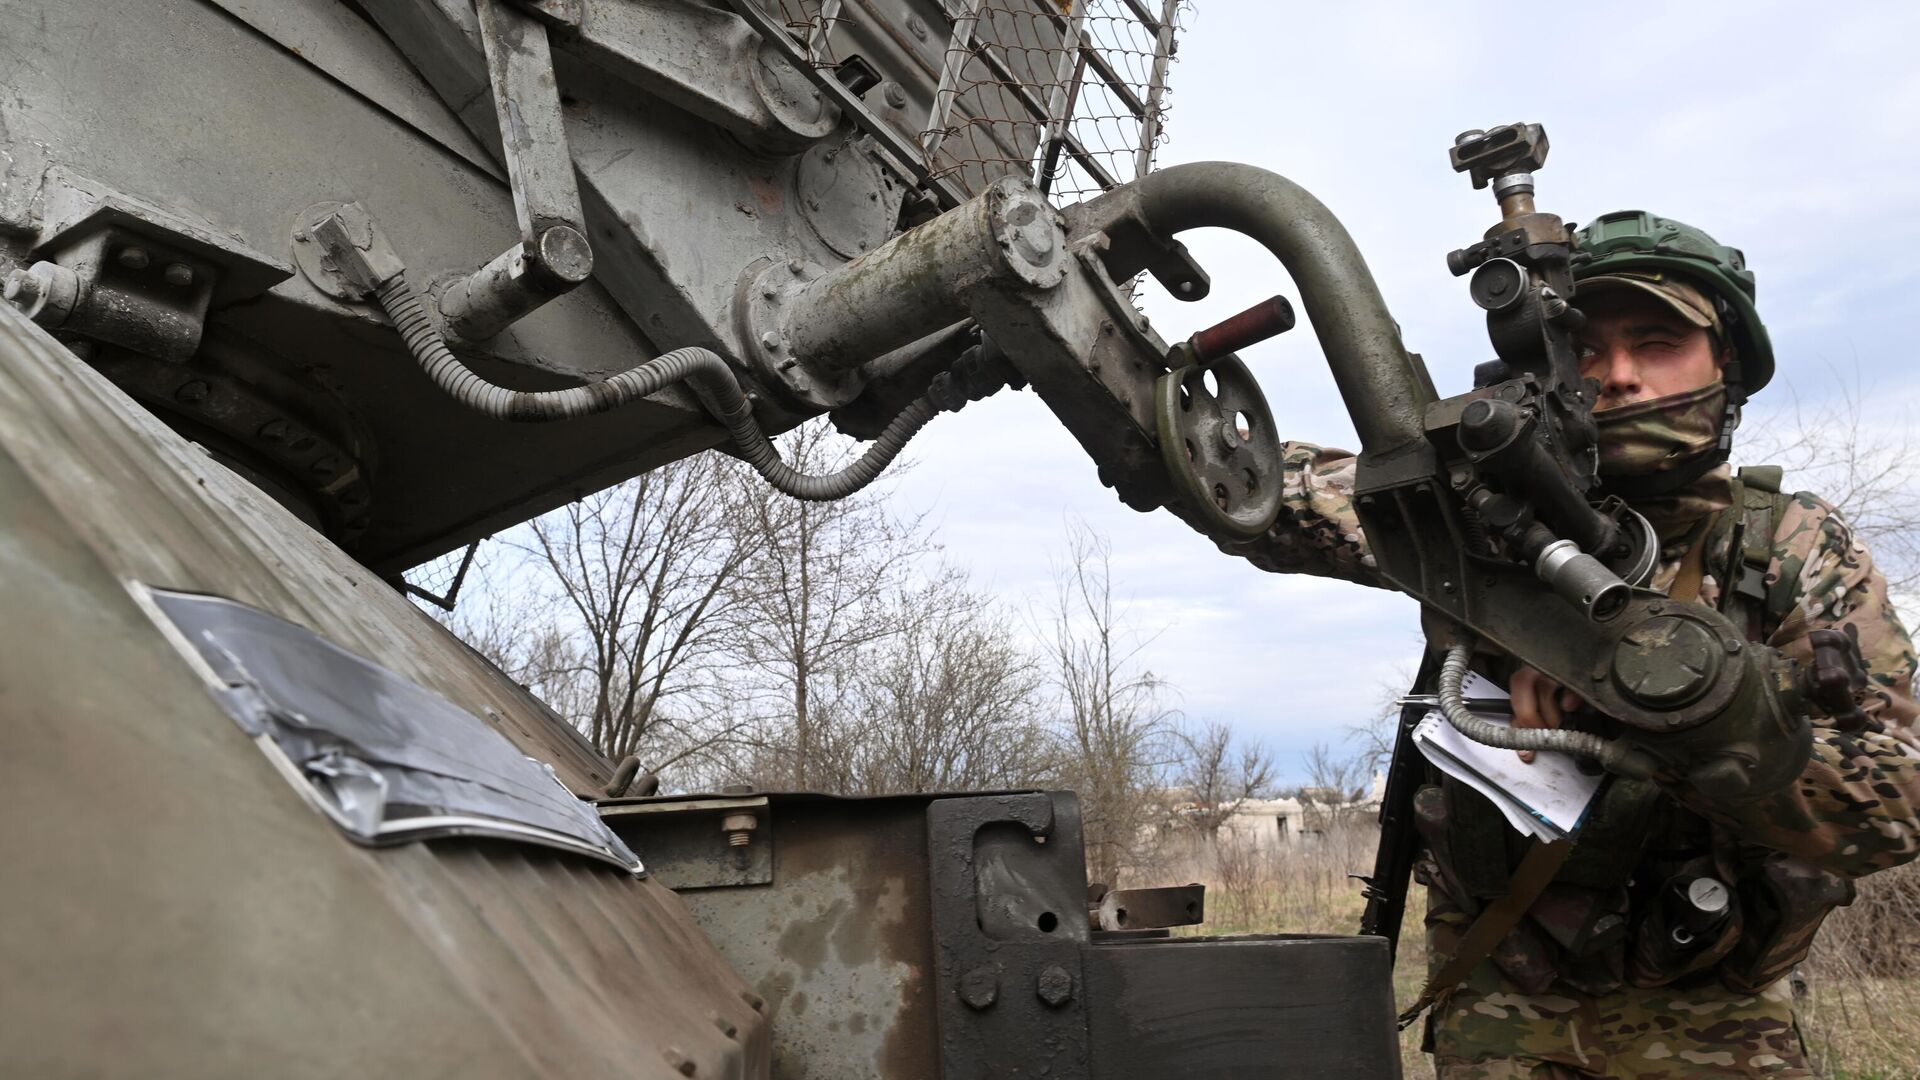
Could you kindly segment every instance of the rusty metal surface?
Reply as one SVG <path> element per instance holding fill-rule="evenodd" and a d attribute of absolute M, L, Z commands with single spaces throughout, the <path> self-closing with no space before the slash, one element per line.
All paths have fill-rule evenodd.
<path fill-rule="evenodd" d="M 730 962 L 766 1001 L 773 1028 L 773 1075 L 781 1080 L 873 1080 L 938 1076 L 927 873 L 926 796 L 854 800 L 802 795 L 769 795 L 773 885 L 743 888 L 707 888 L 682 894 L 683 901 Z M 608 824 L 631 843 L 645 846 L 670 814 L 608 816 Z"/>
<path fill-rule="evenodd" d="M 1204 921 L 1205 884 L 1195 883 L 1183 886 L 1111 890 L 1105 893 L 1098 904 L 1090 906 L 1089 916 L 1099 931 L 1138 931 L 1199 924 Z"/>
<path fill-rule="evenodd" d="M 578 793 L 597 791 L 612 770 L 566 726 L 377 579 L 255 489 L 176 436 L 15 313 L 0 309 L 0 568 L 8 617 L 0 629 L 0 689 L 10 736 L 0 767 L 0 804 L 12 826 L 0 833 L 0 967 L 33 977 L 0 980 L 0 1076 L 110 1075 L 129 1068 L 180 1076 L 765 1077 L 769 1032 L 750 992 L 663 886 L 575 858 L 504 842 L 444 841 L 376 851 L 350 844 L 283 781 L 134 604 L 125 581 L 229 596 L 299 623 L 479 715 Z"/>

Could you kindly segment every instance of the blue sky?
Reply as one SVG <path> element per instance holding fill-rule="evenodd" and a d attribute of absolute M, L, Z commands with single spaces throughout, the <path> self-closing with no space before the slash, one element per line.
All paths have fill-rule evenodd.
<path fill-rule="evenodd" d="M 1713 3 L 1659 5 L 1307 4 L 1198 0 L 1173 69 L 1170 135 L 1159 164 L 1224 158 L 1258 164 L 1301 182 L 1339 214 L 1365 254 L 1412 349 L 1423 354 L 1443 395 L 1465 389 L 1473 365 L 1491 356 L 1479 314 L 1443 265 L 1446 251 L 1473 242 L 1494 219 L 1492 199 L 1449 170 L 1444 149 L 1459 130 L 1521 120 L 1545 123 L 1553 147 L 1538 184 L 1541 208 L 1580 222 L 1612 209 L 1643 208 L 1687 221 L 1746 251 L 1782 367 L 1771 401 L 1815 403 L 1831 392 L 1831 370 L 1857 371 L 1872 423 L 1905 430 L 1920 393 L 1908 318 L 1920 272 L 1920 68 L 1909 51 L 1920 35 L 1920 5 Z M 1032 395 L 1004 393 L 929 425 L 889 496 L 904 510 L 926 512 L 948 557 L 1017 608 L 1046 595 L 1068 519 L 1082 519 L 1112 538 L 1114 579 L 1138 627 L 1158 634 L 1142 656 L 1181 690 L 1178 705 L 1190 716 L 1222 719 L 1269 743 L 1296 780 L 1300 752 L 1374 710 L 1382 685 L 1418 653 L 1417 611 L 1409 599 L 1344 583 L 1269 575 L 1223 556 L 1167 514 L 1136 515 L 1099 486 L 1086 456 Z M 1285 437 L 1350 446 L 1353 436 L 1309 327 L 1247 351 Z M 1277 291 L 1298 298 L 1278 264 L 1239 237 L 1202 231 L 1184 237 L 1216 283 L 1207 301 L 1181 305 L 1150 289 L 1143 302 L 1164 335 L 1176 339 Z M 1505 56 L 1521 38 L 1553 45 L 1510 64 Z"/>

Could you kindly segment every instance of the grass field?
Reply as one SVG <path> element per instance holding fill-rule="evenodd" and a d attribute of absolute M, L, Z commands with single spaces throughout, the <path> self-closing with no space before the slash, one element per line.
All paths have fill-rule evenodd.
<path fill-rule="evenodd" d="M 1860 900 L 1831 917 L 1803 971 L 1809 988 L 1801 1009 L 1801 1025 L 1817 1075 L 1834 1080 L 1920 1080 L 1920 868 L 1906 867 L 1862 881 Z M 1358 882 L 1348 876 L 1371 871 L 1376 833 L 1369 825 L 1331 831 L 1318 845 L 1265 852 L 1227 846 L 1170 863 L 1146 885 L 1203 881 L 1208 887 L 1206 934 L 1355 931 L 1363 908 Z M 1414 884 L 1394 976 L 1396 1005 L 1405 1006 L 1416 997 L 1425 977 L 1427 959 L 1419 916 L 1425 905 L 1424 889 Z M 1430 1080 L 1435 1074 L 1428 1058 L 1419 1052 L 1418 1024 L 1401 1034 L 1403 1070 L 1408 1080 Z"/>

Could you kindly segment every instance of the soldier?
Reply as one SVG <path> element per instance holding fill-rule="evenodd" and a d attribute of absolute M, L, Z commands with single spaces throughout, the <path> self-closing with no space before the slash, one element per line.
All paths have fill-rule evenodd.
<path fill-rule="evenodd" d="M 1797 782 L 1769 798 L 1711 803 L 1676 778 L 1608 783 L 1567 860 L 1487 958 L 1442 994 L 1427 1019 L 1427 1044 L 1443 1080 L 1810 1076 L 1786 979 L 1828 912 L 1853 898 L 1852 879 L 1911 860 L 1920 850 L 1920 750 L 1910 689 L 1916 655 L 1869 554 L 1834 508 L 1810 493 L 1781 494 L 1779 469 L 1730 469 L 1726 459 L 1741 404 L 1773 375 L 1771 344 L 1753 306 L 1754 282 L 1741 253 L 1682 223 L 1632 211 L 1606 215 L 1580 232 L 1575 263 L 1583 375 L 1597 381 L 1603 493 L 1622 496 L 1654 525 L 1663 545 L 1652 587 L 1681 600 L 1719 606 L 1754 639 L 1806 661 L 1810 631 L 1834 627 L 1855 638 L 1869 672 L 1864 729 L 1849 735 L 1814 717 L 1814 752 Z M 1420 790 L 1413 814 L 1426 845 L 1414 873 L 1428 888 L 1427 926 L 1432 968 L 1438 971 L 1485 904 L 1508 892 L 1525 843 L 1475 791 L 1444 778 Z M 1371 557 L 1350 504 L 1353 456 L 1294 442 L 1286 446 L 1286 509 L 1270 534 L 1243 553 L 1268 570 L 1322 574 L 1375 585 Z M 1535 728 L 1577 723 L 1578 699 L 1530 668 L 1507 662 L 1515 724 Z"/>

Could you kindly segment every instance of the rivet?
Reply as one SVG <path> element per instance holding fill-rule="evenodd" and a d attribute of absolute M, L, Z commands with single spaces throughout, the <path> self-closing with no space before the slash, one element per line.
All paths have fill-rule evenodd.
<path fill-rule="evenodd" d="M 798 275 L 804 272 L 804 264 L 802 260 L 798 258 L 792 258 L 788 260 L 787 267 L 792 274 Z"/>
<path fill-rule="evenodd" d="M 117 256 L 117 260 L 120 265 L 128 269 L 138 270 L 146 268 L 150 262 L 149 253 L 143 248 L 136 246 L 129 246 L 121 250 Z"/>
<path fill-rule="evenodd" d="M 196 404 L 206 399 L 210 393 L 210 387 L 205 381 L 194 380 L 185 383 L 178 387 L 175 394 L 177 400 L 187 404 Z"/>
<path fill-rule="evenodd" d="M 697 1074 L 697 1064 L 677 1048 L 669 1047 L 663 1051 L 663 1056 L 670 1066 L 683 1076 L 692 1077 Z"/>
<path fill-rule="evenodd" d="M 195 277 L 194 272 L 191 267 L 183 263 L 175 263 L 168 264 L 163 275 L 166 282 L 171 285 L 184 288 L 192 284 Z"/>
<path fill-rule="evenodd" d="M 290 425 L 284 419 L 274 419 L 266 422 L 257 431 L 257 437 L 264 441 L 275 442 L 285 440 L 290 430 Z"/>
<path fill-rule="evenodd" d="M 762 334 L 760 338 L 760 343 L 765 349 L 777 351 L 781 346 L 781 341 L 779 335 L 771 330 Z"/>
<path fill-rule="evenodd" d="M 710 1012 L 709 1017 L 718 1029 L 729 1038 L 736 1038 L 738 1031 L 737 1026 L 718 1012 Z"/>
<path fill-rule="evenodd" d="M 758 1013 L 764 1011 L 765 1004 L 763 999 L 758 995 L 750 991 L 743 990 L 740 995 L 743 1001 Z"/>

